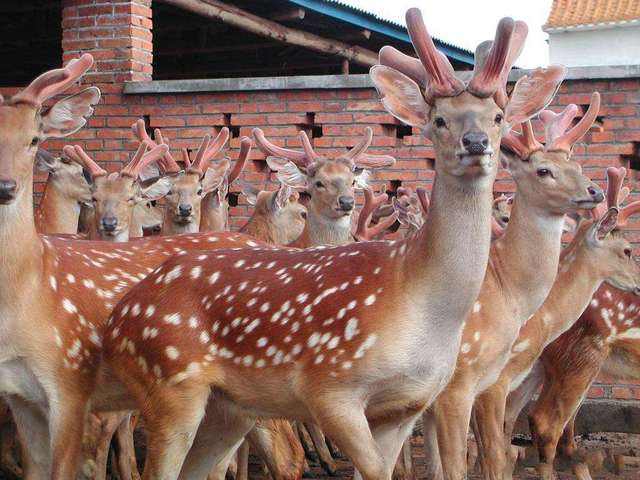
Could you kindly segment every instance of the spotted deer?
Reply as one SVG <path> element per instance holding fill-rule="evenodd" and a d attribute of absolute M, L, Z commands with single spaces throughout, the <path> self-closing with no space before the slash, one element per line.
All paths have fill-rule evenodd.
<path fill-rule="evenodd" d="M 192 249 L 201 250 L 218 247 L 255 246 L 258 242 L 238 233 L 185 235 L 178 238 L 147 238 L 125 243 L 100 242 L 61 237 L 39 235 L 35 227 L 33 193 L 33 167 L 39 144 L 48 138 L 62 138 L 80 129 L 85 123 L 99 97 L 99 90 L 92 86 L 56 102 L 49 108 L 43 107 L 44 103 L 68 89 L 92 66 L 93 58 L 88 54 L 70 62 L 66 67 L 44 73 L 19 93 L 0 102 L 0 119 L 4 128 L 0 130 L 0 242 L 4 268 L 0 269 L 0 283 L 8 287 L 0 290 L 0 391 L 11 407 L 22 443 L 29 446 L 24 452 L 27 478 L 49 478 L 64 480 L 74 477 L 90 395 L 95 385 L 102 386 L 104 382 L 98 371 L 101 355 L 102 331 L 113 306 L 128 289 L 170 256 Z M 117 405 L 109 395 L 95 395 L 91 405 L 98 410 L 130 410 L 135 408 L 134 403 Z"/>
<path fill-rule="evenodd" d="M 226 158 L 214 164 L 213 159 L 221 153 L 229 138 L 229 130 L 224 126 L 213 141 L 209 135 L 204 137 L 195 155 L 191 155 L 187 149 L 181 150 L 184 169 L 181 168 L 170 153 L 166 153 L 162 166 L 165 173 L 170 175 L 171 187 L 165 198 L 165 210 L 162 231 L 162 235 L 212 231 L 228 231 L 228 207 L 227 196 L 229 185 L 240 175 L 248 157 L 251 146 L 251 139 L 242 137 L 239 157 L 230 171 L 230 160 Z M 145 128 L 144 122 L 141 118 L 131 127 L 137 139 L 155 145 L 155 141 L 150 138 Z M 160 129 L 154 129 L 154 138 L 161 143 L 167 143 Z"/>
<path fill-rule="evenodd" d="M 608 211 L 600 208 L 595 219 L 583 223 L 570 243 L 563 252 L 557 276 L 548 296 L 540 308 L 522 327 L 512 348 L 508 360 L 497 381 L 476 398 L 472 425 L 478 440 L 480 461 L 486 478 L 510 478 L 514 460 L 511 449 L 511 437 L 518 414 L 534 393 L 530 388 L 539 384 L 534 381 L 524 382 L 545 347 L 573 324 L 587 307 L 593 295 L 603 282 L 615 286 L 625 292 L 640 293 L 640 270 L 631 257 L 631 247 L 628 241 L 616 234 L 611 234 L 612 230 L 622 228 L 631 211 L 620 208 L 617 199 L 617 192 L 622 182 L 625 170 L 609 168 L 607 172 L 609 180 L 607 194 Z"/>
<path fill-rule="evenodd" d="M 571 148 L 590 128 L 599 110 L 599 95 L 595 93 L 588 111 L 577 125 L 565 132 L 568 123 L 558 124 L 566 118 L 560 115 L 547 129 L 546 146 L 538 142 L 534 135 L 530 120 L 522 123 L 522 134 L 511 132 L 503 137 L 502 144 L 505 149 L 505 159 L 516 186 L 517 192 L 514 199 L 510 218 L 503 236 L 493 241 L 486 277 L 472 311 L 465 323 L 458 361 L 452 379 L 423 418 L 424 431 L 437 431 L 437 440 L 431 436 L 425 439 L 425 449 L 430 457 L 431 476 L 438 477 L 438 459 L 433 457 L 438 451 L 444 479 L 461 479 L 466 476 L 467 460 L 466 450 L 468 430 L 474 399 L 495 382 L 508 360 L 512 348 L 520 348 L 519 344 L 514 345 L 521 327 L 535 312 L 545 299 L 556 277 L 560 253 L 565 214 L 594 207 L 605 198 L 601 188 L 582 174 L 580 164 L 571 160 Z M 539 254 L 540 250 L 546 252 L 542 258 Z"/>
<path fill-rule="evenodd" d="M 104 361 L 140 406 L 149 434 L 149 455 L 143 478 L 204 478 L 213 465 L 224 462 L 258 417 L 283 416 L 304 421 L 314 420 L 350 459 L 365 479 L 389 478 L 401 447 L 415 421 L 446 384 L 455 366 L 464 318 L 471 311 L 484 277 L 489 251 L 493 186 L 504 117 L 509 123 L 533 115 L 550 101 L 560 79 L 557 68 L 540 71 L 519 82 L 509 100 L 504 91 L 506 75 L 517 55 L 509 55 L 515 27 L 512 19 L 501 20 L 489 58 L 467 85 L 455 77 L 445 57 L 437 51 L 416 8 L 407 13 L 408 28 L 421 61 L 384 48 L 380 64 L 370 72 L 388 110 L 431 137 L 436 151 L 436 176 L 428 220 L 418 234 L 399 242 L 363 242 L 340 246 L 294 250 L 254 248 L 195 255 L 187 253 L 168 260 L 127 293 L 114 309 L 104 340 Z M 415 75 L 425 89 L 389 64 Z M 162 293 L 172 287 L 171 299 Z M 207 402 L 212 391 L 216 401 Z M 177 281 L 183 288 L 172 289 Z"/>
<path fill-rule="evenodd" d="M 35 214 L 36 227 L 39 232 L 50 234 L 76 234 L 78 230 L 78 223 L 82 204 L 91 202 L 91 194 L 90 187 L 83 174 L 83 170 L 81 166 L 64 157 L 56 157 L 40 147 L 36 156 L 36 168 L 41 171 L 46 171 L 48 175 L 43 194 Z"/>
<path fill-rule="evenodd" d="M 245 233 L 257 239 L 273 245 L 286 245 L 297 239 L 303 231 L 307 214 L 306 209 L 299 201 L 299 194 L 288 185 L 281 183 L 277 191 L 261 191 L 246 183 L 241 185 L 241 190 L 250 205 L 254 206 L 253 214 L 247 222 L 239 231 Z"/>
<path fill-rule="evenodd" d="M 305 227 L 299 238 L 291 246 L 303 248 L 320 245 L 343 245 L 353 242 L 351 215 L 355 207 L 354 189 L 366 186 L 367 172 L 362 168 L 378 168 L 395 164 L 394 157 L 383 155 L 373 155 L 365 153 L 372 141 L 372 130 L 367 126 L 363 139 L 347 153 L 335 158 L 328 158 L 320 155 L 315 152 L 308 137 L 304 131 L 299 132 L 303 151 L 283 148 L 269 142 L 258 127 L 252 131 L 257 146 L 266 154 L 269 167 L 276 172 L 279 180 L 294 189 L 304 190 L 311 196 L 307 208 L 307 219 Z"/>
<path fill-rule="evenodd" d="M 135 207 L 163 197 L 169 189 L 170 184 L 168 179 L 156 177 L 150 185 L 143 187 L 140 178 L 146 168 L 151 166 L 165 155 L 168 150 L 166 145 L 155 146 L 152 150 L 148 151 L 148 144 L 142 142 L 129 163 L 118 172 L 109 173 L 97 164 L 79 145 L 71 146 L 65 146 L 63 150 L 64 154 L 86 170 L 91 180 L 91 197 L 94 209 L 93 226 L 89 233 L 89 238 L 93 240 L 101 240 L 117 242 L 125 242 L 129 240 Z"/>

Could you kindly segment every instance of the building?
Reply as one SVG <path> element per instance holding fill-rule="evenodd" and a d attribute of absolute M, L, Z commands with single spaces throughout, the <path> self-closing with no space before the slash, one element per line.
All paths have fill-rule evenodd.
<path fill-rule="evenodd" d="M 549 34 L 550 63 L 562 64 L 568 66 L 601 66 L 636 65 L 640 63 L 640 2 L 632 0 L 554 0 L 547 22 L 542 29 Z"/>

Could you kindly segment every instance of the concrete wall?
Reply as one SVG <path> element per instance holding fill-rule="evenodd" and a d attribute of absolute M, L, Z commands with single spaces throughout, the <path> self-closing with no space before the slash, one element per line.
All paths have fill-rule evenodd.
<path fill-rule="evenodd" d="M 623 27 L 602 28 L 589 30 L 557 32 L 549 32 L 550 63 L 569 66 L 635 65 L 640 63 L 640 24 L 635 26 Z"/>

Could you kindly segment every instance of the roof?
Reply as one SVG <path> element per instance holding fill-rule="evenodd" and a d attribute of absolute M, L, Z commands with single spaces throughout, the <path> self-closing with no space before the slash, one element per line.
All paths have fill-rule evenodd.
<path fill-rule="evenodd" d="M 640 0 L 554 0 L 547 22 L 542 29 L 547 31 L 590 28 L 602 26 L 621 26 L 629 24 L 640 24 Z"/>
<path fill-rule="evenodd" d="M 381 34 L 403 41 L 410 43 L 411 41 L 405 26 L 397 22 L 387 19 L 382 18 L 374 13 L 363 10 L 349 5 L 340 0 L 287 0 L 291 3 L 357 26 Z M 434 42 L 437 48 L 449 57 L 472 66 L 474 62 L 474 54 L 470 51 L 434 38 Z"/>

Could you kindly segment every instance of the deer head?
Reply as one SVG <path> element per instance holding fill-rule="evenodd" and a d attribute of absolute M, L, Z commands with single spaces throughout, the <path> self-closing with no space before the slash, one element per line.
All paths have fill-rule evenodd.
<path fill-rule="evenodd" d="M 534 115 L 551 101 L 564 75 L 564 67 L 551 66 L 547 69 L 535 71 L 531 76 L 520 78 L 509 99 L 505 90 L 508 73 L 522 50 L 527 33 L 526 24 L 506 17 L 499 22 L 494 41 L 481 43 L 476 52 L 476 65 L 471 80 L 466 84 L 455 76 L 452 67 L 444 55 L 437 50 L 424 24 L 420 11 L 414 8 L 409 10 L 406 15 L 407 27 L 419 59 L 408 56 L 389 46 L 381 48 L 378 65 L 372 67 L 370 74 L 387 111 L 403 122 L 420 129 L 434 144 L 437 154 L 436 169 L 439 174 L 469 179 L 495 176 L 501 135 L 508 130 L 508 124 L 524 121 Z"/>
<path fill-rule="evenodd" d="M 607 171 L 607 198 L 606 207 L 600 204 L 593 212 L 593 218 L 581 224 L 571 244 L 567 247 L 565 257 L 570 257 L 582 254 L 586 255 L 590 262 L 606 282 L 623 291 L 630 291 L 640 294 L 640 268 L 633 258 L 631 243 L 623 237 L 620 230 L 624 228 L 630 215 L 640 212 L 640 202 L 634 202 L 624 207 L 620 206 L 622 194 L 622 186 L 627 169 L 610 167 Z"/>
<path fill-rule="evenodd" d="M 372 155 L 365 153 L 372 140 L 372 130 L 367 126 L 363 139 L 345 154 L 332 158 L 321 156 L 315 152 L 305 132 L 300 132 L 303 151 L 292 150 L 276 146 L 267 140 L 261 130 L 257 128 L 252 131 L 258 147 L 268 155 L 267 162 L 270 168 L 276 172 L 280 181 L 292 188 L 306 191 L 311 197 L 308 206 L 309 214 L 329 222 L 343 221 L 350 226 L 350 218 L 355 206 L 355 189 L 366 186 L 367 173 L 362 169 L 366 167 L 373 168 L 393 165 L 396 161 L 392 157 L 381 155 Z"/>
<path fill-rule="evenodd" d="M 506 164 L 518 186 L 518 195 L 526 198 L 527 204 L 544 209 L 555 214 L 564 214 L 573 213 L 583 209 L 592 209 L 604 199 L 604 193 L 600 187 L 582 174 L 580 163 L 570 161 L 572 145 L 580 139 L 590 128 L 599 108 L 599 95 L 596 91 L 592 97 L 592 101 L 588 112 L 578 124 L 569 131 L 565 132 L 577 110 L 576 105 L 568 105 L 561 114 L 556 115 L 549 111 L 542 111 L 541 116 L 546 128 L 546 146 L 542 145 L 535 137 L 530 120 L 523 123 L 521 134 L 512 131 L 505 135 L 502 141 L 503 151 L 513 153 L 505 153 Z"/>
<path fill-rule="evenodd" d="M 398 221 L 408 229 L 408 233 L 413 233 L 419 231 L 423 224 L 429 209 L 429 198 L 425 189 L 419 187 L 414 194 L 412 189 L 401 186 L 398 190 L 397 195 L 393 200 L 393 206 L 398 216 Z"/>
<path fill-rule="evenodd" d="M 251 142 L 247 137 L 241 139 L 241 147 L 239 156 L 232 170 L 229 159 L 225 158 L 213 164 L 214 158 L 224 149 L 229 137 L 229 131 L 225 126 L 213 140 L 208 134 L 203 138 L 197 152 L 191 156 L 186 148 L 181 150 L 184 169 L 180 168 L 172 155 L 168 152 L 160 163 L 165 173 L 170 174 L 171 187 L 165 198 L 165 218 L 163 228 L 164 234 L 196 232 L 201 229 L 212 230 L 226 230 L 228 223 L 228 206 L 226 198 L 229 184 L 239 176 L 250 152 Z M 145 141 L 154 146 L 156 141 L 162 143 L 168 142 L 159 129 L 154 130 L 155 141 L 151 139 L 146 132 L 143 120 L 139 120 L 131 127 L 139 141 Z M 203 202 L 206 196 L 209 200 L 211 218 L 207 218 L 207 225 L 201 225 Z"/>
<path fill-rule="evenodd" d="M 64 156 L 57 157 L 43 149 L 39 148 L 36 154 L 35 161 L 36 168 L 41 171 L 48 172 L 49 177 L 47 181 L 59 194 L 80 204 L 90 204 L 92 200 L 91 188 L 85 177 L 83 167 L 79 164 L 70 160 Z"/>
<path fill-rule="evenodd" d="M 90 158 L 80 146 L 65 146 L 63 151 L 66 156 L 84 167 L 92 180 L 92 199 L 95 212 L 93 237 L 109 241 L 128 241 L 135 206 L 152 200 L 156 200 L 165 195 L 170 185 L 169 181 L 164 178 L 156 178 L 143 187 L 139 181 L 139 177 L 144 176 L 145 169 L 163 157 L 168 150 L 166 145 L 157 146 L 147 152 L 148 145 L 142 142 L 129 164 L 124 167 L 120 172 L 109 174 Z"/>
<path fill-rule="evenodd" d="M 513 204 L 513 197 L 511 196 L 501 195 L 494 199 L 493 205 L 492 212 L 493 219 L 501 229 L 505 229 L 510 219 L 511 212 L 511 208 Z"/>
<path fill-rule="evenodd" d="M 39 145 L 48 138 L 60 138 L 70 135 L 80 129 L 93 112 L 93 107 L 100 99 L 100 90 L 93 86 L 69 97 L 64 98 L 47 108 L 42 105 L 49 99 L 65 91 L 83 75 L 93 65 L 93 56 L 86 54 L 78 59 L 73 60 L 64 68 L 49 71 L 36 78 L 23 90 L 11 98 L 6 100 L 0 97 L 0 122 L 3 126 L 0 133 L 0 205 L 11 205 L 19 196 L 29 202 L 32 190 L 34 161 Z"/>
<path fill-rule="evenodd" d="M 245 182 L 241 187 L 242 192 L 245 196 L 249 204 L 254 206 L 254 211 L 252 216 L 241 231 L 266 242 L 278 245 L 286 245 L 299 237 L 304 229 L 306 218 L 306 208 L 299 201 L 299 194 L 288 185 L 281 183 L 279 189 L 275 191 L 262 191 Z"/>

